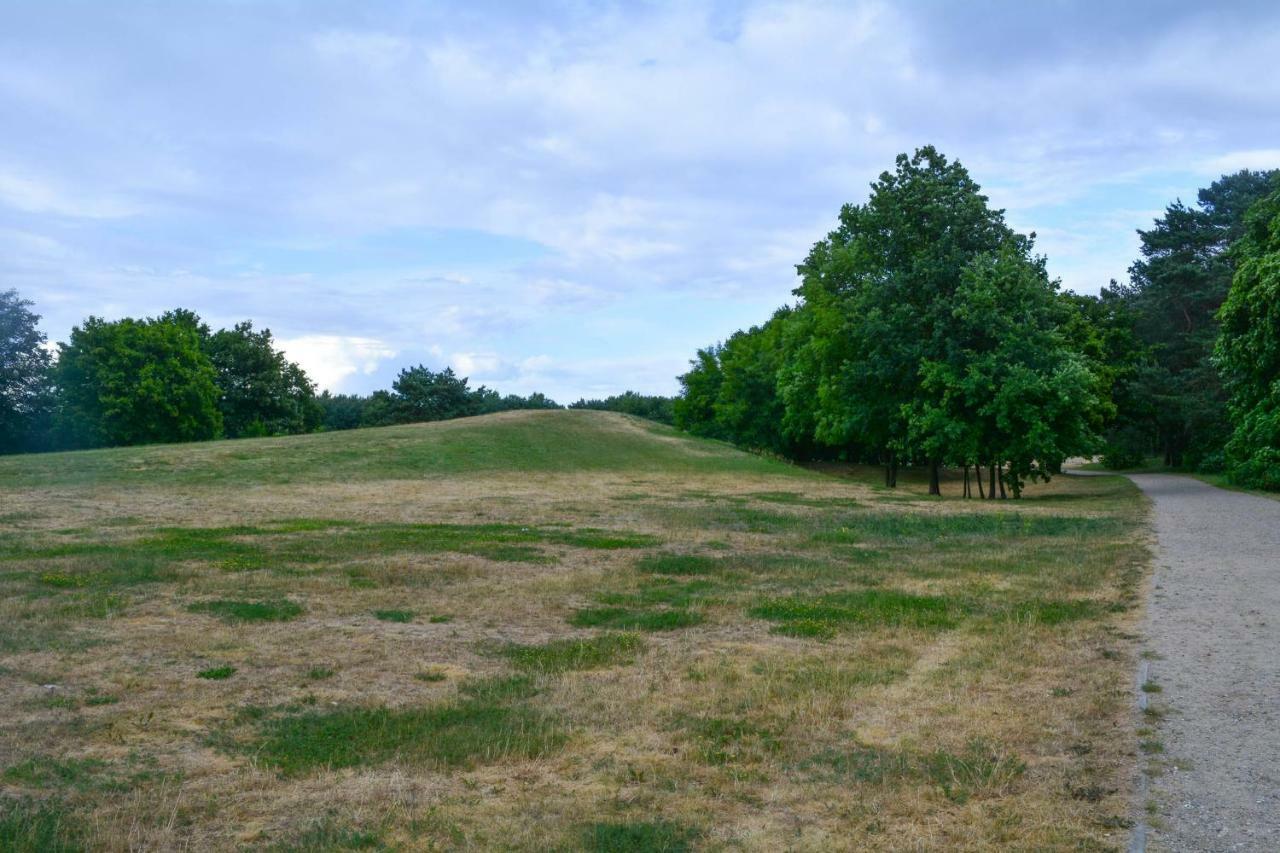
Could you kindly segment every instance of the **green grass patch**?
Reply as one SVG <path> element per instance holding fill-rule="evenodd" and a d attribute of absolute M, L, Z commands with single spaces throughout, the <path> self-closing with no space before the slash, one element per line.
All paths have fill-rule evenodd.
<path fill-rule="evenodd" d="M 376 610 L 372 613 L 378 620 L 399 623 L 407 623 L 413 621 L 415 614 L 413 611 L 392 609 Z"/>
<path fill-rule="evenodd" d="M 429 617 L 428 622 L 432 624 L 446 624 L 452 622 L 454 616 L 447 614 L 436 614 Z"/>
<path fill-rule="evenodd" d="M 510 644 L 502 649 L 502 653 L 518 668 L 529 672 L 556 673 L 577 670 L 590 670 L 631 663 L 644 647 L 644 641 L 636 635 L 610 633 L 591 638 L 554 640 L 543 644 L 531 645 Z"/>
<path fill-rule="evenodd" d="M 1125 522 L 1118 518 L 1056 515 L 1025 512 L 972 512 L 941 514 L 898 512 L 871 512 L 859 514 L 843 515 L 829 527 L 812 534 L 811 541 L 821 544 L 848 544 L 869 541 L 881 541 L 896 544 L 914 544 L 927 540 L 936 547 L 952 539 L 967 544 L 973 540 L 1003 540 L 1047 537 L 1060 538 L 1090 538 L 1116 535 L 1124 530 Z"/>
<path fill-rule="evenodd" d="M 705 556 L 688 554 L 652 554 L 640 558 L 636 563 L 637 570 L 644 573 L 666 575 L 702 575 L 715 573 L 720 570 L 722 564 L 719 560 Z"/>
<path fill-rule="evenodd" d="M 56 758 L 49 756 L 36 756 L 7 768 L 0 777 L 5 783 L 35 789 L 56 789 L 65 788 L 83 791 L 122 788 L 107 762 L 98 759 Z"/>
<path fill-rule="evenodd" d="M 652 632 L 673 630 L 690 627 L 701 623 L 704 619 L 703 614 L 694 611 L 673 609 L 653 610 L 634 610 L 621 607 L 601 607 L 578 610 L 568 620 L 570 624 L 576 627 L 593 627 L 636 630 Z"/>
<path fill-rule="evenodd" d="M 209 680 L 224 680 L 228 679 L 237 672 L 237 668 L 227 665 L 205 669 L 196 673 L 197 678 Z"/>
<path fill-rule="evenodd" d="M 647 582 L 633 592 L 605 592 L 598 595 L 597 600 L 604 605 L 624 607 L 647 607 L 664 605 L 675 608 L 686 608 L 712 599 L 721 592 L 720 584 L 705 580 L 682 582 L 660 577 Z"/>
<path fill-rule="evenodd" d="M 255 601 L 217 600 L 198 602 L 188 605 L 188 611 L 212 615 L 229 622 L 246 622 L 287 621 L 300 616 L 304 609 L 297 603 L 284 599 Z"/>
<path fill-rule="evenodd" d="M 882 625 L 945 629 L 956 626 L 961 610 L 957 603 L 950 598 L 913 594 L 890 590 L 873 589 L 831 594 L 814 598 L 790 597 L 767 600 L 751 608 L 748 615 L 781 623 L 821 623 L 833 626 L 847 624 L 874 626 Z"/>
<path fill-rule="evenodd" d="M 940 750 L 924 753 L 859 745 L 850 749 L 826 750 L 803 762 L 801 767 L 847 781 L 880 785 L 917 781 L 926 781 L 936 785 L 946 797 L 954 802 L 962 803 L 977 795 L 995 795 L 1003 792 L 1026 771 L 1026 764 L 1016 757 L 994 750 L 981 739 L 973 739 L 958 753 Z"/>
<path fill-rule="evenodd" d="M 64 804 L 52 799 L 40 800 L 0 797 L 0 849 L 9 853 L 79 853 L 86 848 L 81 824 Z"/>
<path fill-rule="evenodd" d="M 663 820 L 650 821 L 604 822 L 591 824 L 581 831 L 577 846 L 589 853 L 688 853 L 700 836 L 699 832 L 682 824 Z"/>
<path fill-rule="evenodd" d="M 740 717 L 678 717 L 675 724 L 685 731 L 698 744 L 694 755 L 703 763 L 714 765 L 742 765 L 757 762 L 782 750 L 781 732 L 774 728 L 760 725 L 741 718 Z"/>
<path fill-rule="evenodd" d="M 555 750 L 566 740 L 563 732 L 549 716 L 525 706 L 494 703 L 473 699 L 453 704 L 422 708 L 350 707 L 269 718 L 263 721 L 250 748 L 256 759 L 290 777 L 318 768 L 340 768 L 381 764 L 393 760 L 407 764 L 440 768 L 468 767 L 511 759 L 538 758 Z"/>

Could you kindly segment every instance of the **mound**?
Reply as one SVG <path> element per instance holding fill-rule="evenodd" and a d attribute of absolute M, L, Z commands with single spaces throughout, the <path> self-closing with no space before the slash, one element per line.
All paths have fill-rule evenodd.
<path fill-rule="evenodd" d="M 264 484 L 425 478 L 499 472 L 560 473 L 579 471 L 659 470 L 692 473 L 787 473 L 795 468 L 747 454 L 722 443 L 689 437 L 665 426 L 616 413 L 575 410 L 505 412 L 448 421 L 297 436 L 19 456 L 0 460 L 0 480 L 14 487 L 161 482 L 172 484 Z"/>

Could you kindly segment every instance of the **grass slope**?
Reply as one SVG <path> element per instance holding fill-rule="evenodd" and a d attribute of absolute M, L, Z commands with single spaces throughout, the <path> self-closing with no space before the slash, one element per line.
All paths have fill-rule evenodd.
<path fill-rule="evenodd" d="M 7 849 L 346 849 L 651 850 L 1104 849 L 1117 846 L 1127 820 L 1129 768 L 1140 744 L 1126 723 L 1132 621 L 1147 555 L 1140 537 L 1143 503 L 1123 477 L 1059 478 L 1007 503 L 929 498 L 925 480 L 905 471 L 899 490 L 881 488 L 879 471 L 835 466 L 819 474 L 607 412 L 534 412 L 340 434 L 22 457 L 0 460 L 0 847 Z"/>
<path fill-rule="evenodd" d="M 648 470 L 690 473 L 756 473 L 786 470 L 786 466 L 737 451 L 723 443 L 691 438 L 660 424 L 613 413 L 572 410 L 552 410 L 504 413 L 449 421 L 297 436 L 0 457 L 0 482 L 14 487 L 148 484 L 161 479 L 171 484 L 220 486 L 417 479 L 439 476 L 481 476 L 494 473 L 612 472 Z"/>

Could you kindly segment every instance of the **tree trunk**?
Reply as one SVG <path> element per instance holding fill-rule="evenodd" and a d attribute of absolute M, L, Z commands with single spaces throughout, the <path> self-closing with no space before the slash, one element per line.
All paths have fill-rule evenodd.
<path fill-rule="evenodd" d="M 980 464 L 975 463 L 976 478 L 980 499 L 985 500 L 987 496 L 984 488 L 983 473 Z"/>
<path fill-rule="evenodd" d="M 891 487 L 896 488 L 897 482 L 897 478 L 899 467 L 896 453 L 893 457 L 891 465 Z"/>
<path fill-rule="evenodd" d="M 964 466 L 963 477 L 963 498 L 967 499 L 971 497 L 970 486 L 970 475 L 969 464 L 966 462 Z"/>
<path fill-rule="evenodd" d="M 929 494 L 932 496 L 941 496 L 940 483 L 939 462 L 931 460 L 929 464 L 930 468 L 930 481 Z"/>
<path fill-rule="evenodd" d="M 1002 466 L 997 466 L 997 480 L 999 485 L 1000 495 L 1000 499 L 1007 499 L 1004 483 L 1003 476 Z"/>
<path fill-rule="evenodd" d="M 997 478 L 996 467 L 996 463 L 993 459 L 988 465 L 989 475 L 989 481 L 987 499 L 995 499 L 996 495 L 996 482 Z"/>
<path fill-rule="evenodd" d="M 887 457 L 885 463 L 885 487 L 892 487 L 894 484 L 892 471 L 894 463 L 894 456 L 892 452 L 890 452 Z"/>

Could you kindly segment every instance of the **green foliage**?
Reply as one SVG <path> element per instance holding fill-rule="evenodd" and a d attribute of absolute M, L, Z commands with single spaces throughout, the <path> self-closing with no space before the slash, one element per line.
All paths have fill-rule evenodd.
<path fill-rule="evenodd" d="M 44 347 L 46 339 L 38 327 L 40 317 L 29 310 L 33 303 L 20 297 L 16 290 L 0 291 L 0 454 L 39 449 L 44 439 L 43 435 L 52 402 L 52 389 L 50 385 L 50 355 Z"/>
<path fill-rule="evenodd" d="M 836 454 L 853 459 L 885 460 L 887 485 L 895 485 L 898 463 L 927 462 L 935 473 L 940 464 L 1000 466 L 1017 497 L 1025 480 L 1050 477 L 1068 456 L 1092 451 L 1105 414 L 1104 385 L 1066 327 L 1073 315 L 1045 273 L 1044 260 L 1031 257 L 1031 240 L 1013 233 L 960 164 L 927 147 L 897 158 L 894 171 L 882 173 L 865 205 L 845 205 L 837 229 L 815 245 L 799 268 L 801 305 L 780 310 L 763 326 L 733 335 L 724 344 L 700 351 L 681 381 L 685 391 L 676 408 L 677 425 L 691 432 L 797 458 Z"/>
<path fill-rule="evenodd" d="M 312 431 L 322 423 L 323 411 L 315 396 L 315 387 L 297 364 L 287 361 L 283 353 L 276 350 L 270 329 L 254 331 L 251 320 L 211 334 L 204 328 L 202 345 L 217 373 L 217 383 L 220 393 L 218 405 L 222 417 L 225 434 L 229 437 L 260 435 L 294 434 Z"/>
<path fill-rule="evenodd" d="M 109 322 L 92 316 L 71 331 L 69 343 L 61 344 L 54 377 L 60 393 L 56 422 L 60 440 L 67 446 L 80 447 L 194 441 L 217 437 L 222 429 L 216 371 L 202 348 L 199 332 L 188 322 L 169 314 L 158 318 Z"/>
<path fill-rule="evenodd" d="M 197 678 L 209 680 L 226 680 L 236 673 L 237 669 L 229 665 L 222 666 L 205 669 L 197 672 Z"/>
<path fill-rule="evenodd" d="M 1218 328 L 1217 312 L 1227 297 L 1238 260 L 1236 253 L 1225 251 L 1246 232 L 1245 214 L 1252 205 L 1280 185 L 1279 170 L 1268 172 L 1243 171 L 1223 177 L 1199 192 L 1197 205 L 1171 204 L 1150 230 L 1140 231 L 1142 257 L 1130 268 L 1130 283 L 1121 291 L 1132 309 L 1134 335 L 1150 349 L 1138 372 L 1125 379 L 1120 398 L 1120 425 L 1133 425 L 1147 437 L 1145 450 L 1159 450 L 1169 465 L 1213 470 L 1220 467 L 1222 448 L 1228 437 L 1226 394 L 1212 359 Z"/>
<path fill-rule="evenodd" d="M 572 409 L 583 409 L 618 412 L 644 418 L 668 425 L 674 423 L 673 398 L 656 395 L 645 395 L 629 390 L 622 394 L 600 399 L 580 399 L 568 406 Z"/>
<path fill-rule="evenodd" d="M 1254 206 L 1247 219 L 1247 230 L 1234 252 L 1239 265 L 1226 300 L 1220 311 L 1221 333 L 1217 343 L 1217 356 L 1229 395 L 1229 412 L 1233 431 L 1225 449 L 1230 479 L 1237 484 L 1280 491 L 1280 189 Z"/>

